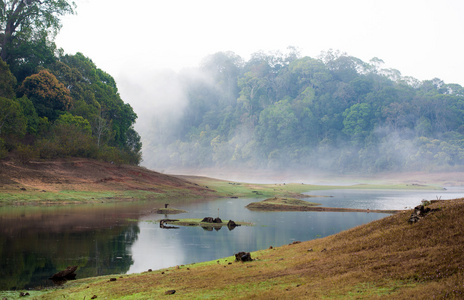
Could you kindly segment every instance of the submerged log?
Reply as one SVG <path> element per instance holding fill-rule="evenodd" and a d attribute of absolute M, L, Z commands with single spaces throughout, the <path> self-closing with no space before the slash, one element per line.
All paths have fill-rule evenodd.
<path fill-rule="evenodd" d="M 49 279 L 55 280 L 70 279 L 75 279 L 76 276 L 75 271 L 77 270 L 78 266 L 69 266 L 64 270 L 59 272 L 52 275 Z"/>

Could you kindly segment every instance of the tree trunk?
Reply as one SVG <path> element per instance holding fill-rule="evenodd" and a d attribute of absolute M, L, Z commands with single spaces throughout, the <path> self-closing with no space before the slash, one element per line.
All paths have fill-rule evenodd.
<path fill-rule="evenodd" d="M 20 21 L 23 17 L 21 15 L 23 11 L 25 4 L 23 0 L 18 3 L 13 3 L 12 11 L 11 15 L 8 15 L 3 38 L 1 42 L 1 51 L 0 56 L 2 60 L 7 61 L 9 56 L 8 49 L 12 41 L 13 34 L 18 26 Z M 14 6 L 17 4 L 16 8 Z"/>

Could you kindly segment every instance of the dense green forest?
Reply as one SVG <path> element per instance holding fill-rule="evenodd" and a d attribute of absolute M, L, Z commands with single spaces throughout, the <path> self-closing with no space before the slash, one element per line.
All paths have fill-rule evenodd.
<path fill-rule="evenodd" d="M 131 106 L 121 99 L 115 81 L 110 75 L 98 68 L 91 60 L 80 53 L 73 55 L 64 54 L 63 50 L 56 47 L 54 38 L 61 26 L 60 17 L 74 12 L 75 6 L 73 2 L 64 0 L 53 0 L 47 1 L 27 0 L 0 1 L 0 158 L 11 156 L 26 161 L 35 158 L 86 157 L 121 163 L 139 164 L 141 160 L 141 146 L 140 137 L 133 127 L 137 117 Z"/>
<path fill-rule="evenodd" d="M 285 168 L 320 169 L 344 172 L 356 171 L 369 172 L 411 170 L 430 170 L 457 168 L 464 166 L 464 90 L 459 84 L 446 84 L 438 79 L 420 81 L 410 77 L 403 77 L 398 70 L 383 68 L 383 60 L 376 58 L 366 62 L 336 51 L 323 52 L 318 58 L 301 57 L 296 49 L 291 49 L 287 54 L 255 52 L 247 62 L 232 52 L 221 52 L 208 57 L 204 60 L 198 73 L 186 72 L 178 74 L 185 89 L 187 103 L 181 117 L 174 120 L 156 119 L 149 134 L 145 138 L 146 151 L 154 155 L 145 158 L 145 163 L 151 167 L 166 168 L 174 166 L 187 168 L 244 166 L 254 168 L 281 169 Z"/>

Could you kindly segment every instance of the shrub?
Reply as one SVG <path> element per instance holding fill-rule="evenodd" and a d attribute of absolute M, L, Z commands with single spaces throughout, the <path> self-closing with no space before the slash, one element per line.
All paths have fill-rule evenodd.
<path fill-rule="evenodd" d="M 8 154 L 8 150 L 6 149 L 4 140 L 1 137 L 0 140 L 0 159 L 1 159 L 5 158 Z"/>
<path fill-rule="evenodd" d="M 36 149 L 29 145 L 23 145 L 19 144 L 14 151 L 16 155 L 16 158 L 22 163 L 27 163 L 31 160 L 35 159 L 38 157 L 38 153 Z"/>

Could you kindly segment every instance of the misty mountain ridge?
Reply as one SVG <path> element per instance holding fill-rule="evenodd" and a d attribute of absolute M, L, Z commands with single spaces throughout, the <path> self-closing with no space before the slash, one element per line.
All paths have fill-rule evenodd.
<path fill-rule="evenodd" d="M 348 172 L 376 172 L 387 171 L 460 169 L 464 164 L 464 88 L 457 84 L 446 84 L 439 79 L 420 81 L 411 77 L 403 77 L 398 70 L 382 68 L 383 61 L 376 57 L 367 63 L 357 58 L 332 51 L 325 52 L 318 58 L 302 57 L 293 49 L 288 54 L 256 52 L 247 62 L 232 52 L 220 52 L 205 58 L 200 68 L 167 75 L 162 80 L 164 104 L 140 113 L 140 119 L 150 119 L 150 124 L 136 124 L 143 137 L 145 166 L 158 169 L 217 168 L 239 167 L 280 170 L 293 168 Z"/>

